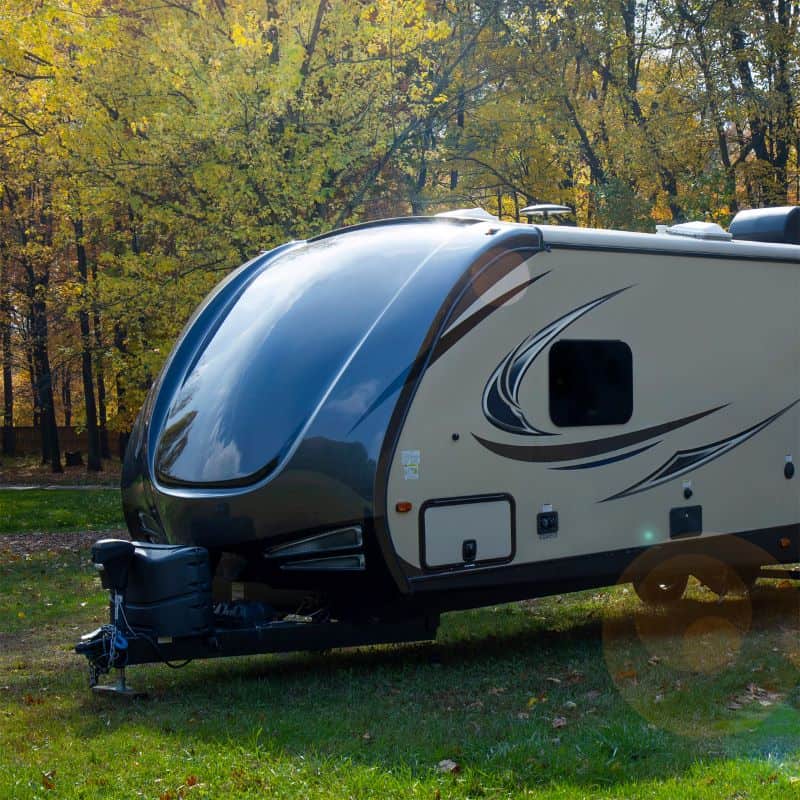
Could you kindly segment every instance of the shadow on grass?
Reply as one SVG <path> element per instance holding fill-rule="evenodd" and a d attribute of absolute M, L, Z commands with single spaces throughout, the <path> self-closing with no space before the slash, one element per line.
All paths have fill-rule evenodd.
<path fill-rule="evenodd" d="M 793 753 L 800 749 L 798 667 L 792 643 L 798 636 L 797 592 L 764 585 L 747 598 L 731 598 L 722 603 L 690 598 L 669 613 L 644 609 L 631 597 L 612 592 L 571 597 L 563 605 L 549 599 L 526 607 L 514 605 L 444 616 L 438 644 L 377 647 L 328 653 L 243 658 L 195 663 L 178 672 L 156 665 L 129 670 L 130 682 L 149 691 L 150 699 L 133 702 L 90 695 L 77 664 L 60 675 L 47 675 L 37 668 L 13 681 L 20 696 L 41 697 L 43 684 L 68 701 L 59 704 L 33 703 L 26 710 L 32 724 L 60 725 L 81 741 L 111 742 L 116 737 L 143 737 L 152 745 L 185 750 L 195 748 L 236 749 L 258 757 L 279 753 L 295 758 L 330 760 L 389 771 L 408 770 L 412 776 L 428 772 L 441 759 L 452 758 L 493 786 L 510 789 L 559 781 L 586 788 L 679 777 L 700 761 Z M 728 658 L 712 659 L 713 668 L 691 660 L 691 654 L 730 647 L 716 626 L 706 626 L 690 636 L 698 621 L 710 618 L 749 622 Z"/>

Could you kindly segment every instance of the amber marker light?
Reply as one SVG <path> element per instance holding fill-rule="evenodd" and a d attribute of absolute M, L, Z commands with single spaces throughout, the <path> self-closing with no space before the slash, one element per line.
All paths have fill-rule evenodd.
<path fill-rule="evenodd" d="M 782 537 L 779 541 L 779 546 L 783 549 L 788 549 L 791 545 L 791 539 L 787 537 Z"/>
<path fill-rule="evenodd" d="M 395 510 L 399 513 L 409 513 L 412 509 L 412 503 L 407 501 L 401 501 L 396 503 Z"/>

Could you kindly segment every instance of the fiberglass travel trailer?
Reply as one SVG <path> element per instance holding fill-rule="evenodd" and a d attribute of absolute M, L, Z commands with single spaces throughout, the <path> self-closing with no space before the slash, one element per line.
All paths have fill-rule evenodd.
<path fill-rule="evenodd" d="M 800 408 L 800 341 L 797 304 L 800 288 L 800 207 L 739 213 L 728 234 L 716 225 L 689 223 L 655 235 L 503 222 L 476 212 L 372 222 L 276 248 L 239 268 L 208 297 L 189 322 L 139 415 L 126 454 L 122 485 L 125 514 L 134 543 L 113 540 L 97 543 L 92 554 L 113 597 L 111 623 L 83 639 L 78 648 L 90 661 L 93 679 L 110 668 L 151 661 L 434 638 L 439 612 L 632 580 L 643 600 L 663 603 L 681 597 L 689 571 L 721 592 L 725 577 L 693 564 L 708 556 L 750 585 L 764 564 L 800 561 L 798 489 L 794 478 Z"/>

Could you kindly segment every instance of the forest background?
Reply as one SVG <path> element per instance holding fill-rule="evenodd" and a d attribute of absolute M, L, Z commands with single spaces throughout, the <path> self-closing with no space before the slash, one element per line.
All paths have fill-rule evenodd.
<path fill-rule="evenodd" d="M 537 201 L 573 205 L 579 224 L 652 231 L 655 224 L 700 218 L 726 224 L 738 208 L 798 203 L 800 142 L 798 4 L 789 0 L 483 0 L 479 2 L 372 0 L 3 0 L 0 10 L 0 359 L 2 363 L 2 451 L 13 454 L 15 426 L 34 425 L 40 433 L 42 459 L 61 470 L 60 424 L 87 430 L 90 469 L 99 468 L 112 436 L 124 438 L 153 378 L 195 305 L 225 273 L 266 248 L 367 219 L 479 205 L 507 220 L 520 220 L 520 208 Z"/>

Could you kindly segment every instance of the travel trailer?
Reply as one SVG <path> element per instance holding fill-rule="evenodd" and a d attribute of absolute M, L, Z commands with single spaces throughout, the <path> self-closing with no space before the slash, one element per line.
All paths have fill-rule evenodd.
<path fill-rule="evenodd" d="M 186 326 L 138 417 L 127 449 L 122 482 L 123 505 L 132 541 L 98 541 L 92 554 L 112 595 L 111 622 L 82 640 L 77 649 L 89 659 L 93 679 L 110 668 L 145 662 L 434 638 L 439 612 L 630 581 L 647 603 L 679 600 L 690 573 L 720 593 L 735 579 L 749 587 L 764 565 L 800 561 L 800 510 L 795 472 L 800 416 L 800 206 L 739 213 L 727 232 L 713 223 L 684 223 L 650 234 L 502 222 L 478 210 L 367 223 L 276 248 L 239 268 L 212 292 Z"/>

